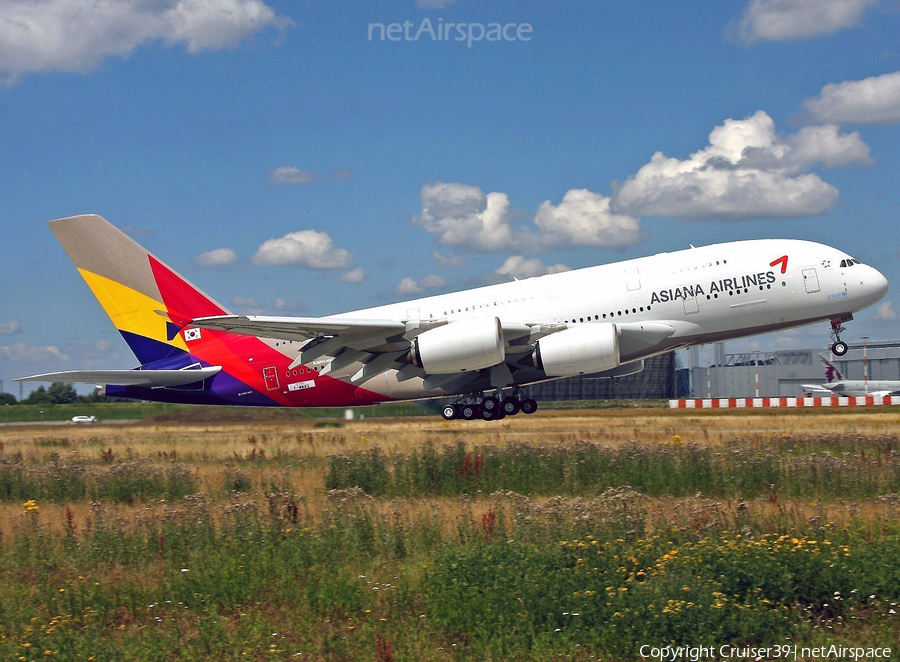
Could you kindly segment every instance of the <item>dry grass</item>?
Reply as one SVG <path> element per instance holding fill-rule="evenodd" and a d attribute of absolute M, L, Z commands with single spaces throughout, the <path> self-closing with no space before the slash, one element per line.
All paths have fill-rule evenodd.
<path fill-rule="evenodd" d="M 111 448 L 117 458 L 163 458 L 195 463 L 226 461 L 264 451 L 269 459 L 278 455 L 326 456 L 348 450 L 377 446 L 390 453 L 411 451 L 429 441 L 462 439 L 473 445 L 532 442 L 544 445 L 566 444 L 581 440 L 613 445 L 631 442 L 658 444 L 678 434 L 687 442 L 714 444 L 735 438 L 756 439 L 771 435 L 834 433 L 883 434 L 900 430 L 900 411 L 882 407 L 865 410 L 812 411 L 808 410 L 728 411 L 692 412 L 637 409 L 547 412 L 495 421 L 444 421 L 438 418 L 374 419 L 341 422 L 339 428 L 317 428 L 312 421 L 235 423 L 216 425 L 147 424 L 0 428 L 0 455 L 21 454 L 28 462 L 43 462 L 55 452 L 89 461 L 100 460 L 102 451 Z"/>
<path fill-rule="evenodd" d="M 325 491 L 325 459 L 332 454 L 378 447 L 389 453 L 409 453 L 428 443 L 442 444 L 463 440 L 471 446 L 531 443 L 546 446 L 565 446 L 582 440 L 610 446 L 632 443 L 652 445 L 668 444 L 676 434 L 682 442 L 713 446 L 738 438 L 750 444 L 765 444 L 770 438 L 798 434 L 888 434 L 900 429 L 900 410 L 881 409 L 814 412 L 809 411 L 693 412 L 637 409 L 547 412 L 495 422 L 471 421 L 448 422 L 435 418 L 387 419 L 342 422 L 340 427 L 318 427 L 311 421 L 208 425 L 148 424 L 0 428 L 0 454 L 34 465 L 71 461 L 100 466 L 110 462 L 143 459 L 158 464 L 185 463 L 197 474 L 202 491 L 215 502 L 227 502 L 235 476 L 250 480 L 250 493 L 258 496 L 271 491 L 288 491 L 305 497 L 310 515 L 318 520 Z M 488 507 L 489 495 L 481 495 L 472 503 L 451 498 L 380 500 L 373 506 L 382 516 L 400 509 L 416 520 L 430 511 L 440 511 L 439 521 L 450 522 L 462 516 L 480 517 L 480 511 Z M 893 512 L 897 505 L 885 502 L 815 504 L 787 501 L 773 503 L 763 499 L 752 506 L 757 513 L 791 511 L 799 518 L 817 516 L 841 521 L 848 513 L 873 518 Z M 42 521 L 58 528 L 64 527 L 67 506 L 82 525 L 90 515 L 90 503 L 55 504 L 42 504 Z M 664 521 L 685 510 L 690 500 L 670 498 L 652 500 L 652 517 Z M 9 535 L 22 507 L 19 503 L 0 503 L 0 534 Z M 125 520 L 159 504 L 116 504 L 116 512 Z M 725 501 L 714 506 L 720 516 L 732 520 L 740 504 Z"/>
<path fill-rule="evenodd" d="M 633 642 L 748 642 L 761 632 L 800 642 L 895 642 L 898 628 L 889 609 L 900 599 L 895 565 L 882 562 L 900 552 L 900 497 L 895 492 L 900 412 L 886 408 L 859 411 L 684 412 L 654 409 L 547 412 L 495 422 L 446 422 L 438 418 L 349 421 L 318 428 L 312 420 L 0 428 L 0 465 L 10 490 L 0 503 L 0 558 L 8 569 L 0 601 L 0 658 L 12 659 L 27 646 L 68 659 L 242 659 L 397 660 L 578 659 L 617 650 L 617 659 L 637 659 Z M 359 457 L 365 479 L 374 470 L 392 471 L 430 453 L 430 470 L 463 486 L 454 496 L 393 497 L 440 491 L 364 492 L 351 482 L 339 491 L 325 489 L 334 464 Z M 721 490 L 744 499 L 697 494 L 689 476 L 720 465 L 720 458 L 733 458 L 742 475 L 764 475 L 763 490 Z M 832 491 L 814 492 L 815 483 L 801 479 L 800 498 L 784 498 L 798 479 L 770 491 L 767 471 L 808 467 L 810 457 Z M 560 475 L 548 470 L 540 489 L 496 487 L 477 492 L 476 473 L 534 477 L 561 457 L 569 463 Z M 121 498 L 131 479 L 143 490 L 147 477 L 166 477 L 169 469 L 202 495 L 172 491 L 173 496 Z M 592 461 L 599 453 L 622 460 L 603 485 Z M 687 611 L 663 619 L 678 631 L 655 627 L 656 606 L 677 604 Z M 683 489 L 644 489 L 635 482 L 654 475 L 670 477 Z M 123 491 L 90 492 L 121 468 Z M 566 491 L 572 476 L 572 457 L 584 468 L 583 491 Z M 848 608 L 840 613 L 821 601 L 839 591 L 847 594 Z M 83 477 L 88 490 L 60 492 L 68 473 Z M 745 576 L 765 579 L 765 594 L 739 588 Z M 785 592 L 774 572 L 807 577 Z M 482 461 L 469 475 L 453 453 Z M 840 568 L 820 560 L 822 550 L 840 556 Z M 729 627 L 710 605 L 730 610 Z M 701 604 L 713 620 L 694 622 Z M 66 504 L 59 494 L 87 494 Z M 580 612 L 583 628 L 570 621 L 572 611 Z M 35 489 L 47 497 L 26 504 Z M 813 494 L 838 495 L 819 502 Z M 471 586 L 457 591 L 457 578 Z"/>

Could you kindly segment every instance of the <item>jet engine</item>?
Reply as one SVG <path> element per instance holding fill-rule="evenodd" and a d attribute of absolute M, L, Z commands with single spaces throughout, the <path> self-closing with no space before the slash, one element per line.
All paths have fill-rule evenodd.
<path fill-rule="evenodd" d="M 558 332 L 542 338 L 537 342 L 534 353 L 535 365 L 543 371 L 547 376 L 562 377 L 601 372 L 616 368 L 620 363 L 620 358 L 616 325 L 609 323 L 581 325 Z"/>
<path fill-rule="evenodd" d="M 487 368 L 502 363 L 505 359 L 505 347 L 500 320 L 494 316 L 456 321 L 421 333 L 413 341 L 410 353 L 410 361 L 430 374 L 449 374 Z"/>

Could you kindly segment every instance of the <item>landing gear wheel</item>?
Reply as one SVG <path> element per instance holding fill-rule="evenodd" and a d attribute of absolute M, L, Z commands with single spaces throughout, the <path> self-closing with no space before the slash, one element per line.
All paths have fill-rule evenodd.
<path fill-rule="evenodd" d="M 836 356 L 844 356 L 848 351 L 848 346 L 845 342 L 838 340 L 832 344 L 831 348 L 831 352 Z"/>
<path fill-rule="evenodd" d="M 460 410 L 460 414 L 463 419 L 468 420 L 472 420 L 480 416 L 480 406 L 470 404 L 466 404 L 461 406 Z"/>
<path fill-rule="evenodd" d="M 480 409 L 481 418 L 486 421 L 493 420 L 497 418 L 499 414 L 499 408 L 489 409 L 483 407 L 483 405 Z"/>
<path fill-rule="evenodd" d="M 457 416 L 455 405 L 450 404 L 443 406 L 441 413 L 442 417 L 446 420 L 454 420 Z"/>
<path fill-rule="evenodd" d="M 505 415 L 514 416 L 520 411 L 521 403 L 517 398 L 511 397 L 503 398 L 501 405 L 501 409 Z"/>
<path fill-rule="evenodd" d="M 528 415 L 532 414 L 537 411 L 538 406 L 536 400 L 529 398 L 521 401 L 520 409 L 522 413 Z"/>
<path fill-rule="evenodd" d="M 481 406 L 484 411 L 495 412 L 499 408 L 500 404 L 497 398 L 490 396 L 484 398 L 481 403 Z"/>

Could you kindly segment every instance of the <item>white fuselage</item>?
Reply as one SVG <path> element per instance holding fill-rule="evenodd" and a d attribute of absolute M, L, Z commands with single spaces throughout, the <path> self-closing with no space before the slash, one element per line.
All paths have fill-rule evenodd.
<path fill-rule="evenodd" d="M 750 240 L 707 246 L 489 286 L 346 313 L 338 317 L 452 322 L 477 317 L 496 317 L 504 324 L 562 324 L 568 327 L 593 323 L 633 323 L 662 322 L 674 328 L 676 332 L 653 347 L 622 348 L 622 364 L 685 346 L 746 336 L 838 318 L 872 305 L 887 293 L 887 280 L 870 266 L 849 262 L 845 252 L 814 242 L 795 240 Z M 426 397 L 440 392 L 422 388 L 421 380 L 398 381 L 393 370 L 367 383 L 365 387 L 395 398 Z"/>
<path fill-rule="evenodd" d="M 823 384 L 820 388 L 825 389 L 835 395 L 842 396 L 853 396 L 857 397 L 869 395 L 877 395 L 881 396 L 900 393 L 900 381 L 894 380 L 851 380 L 843 380 L 836 382 L 827 384 Z"/>

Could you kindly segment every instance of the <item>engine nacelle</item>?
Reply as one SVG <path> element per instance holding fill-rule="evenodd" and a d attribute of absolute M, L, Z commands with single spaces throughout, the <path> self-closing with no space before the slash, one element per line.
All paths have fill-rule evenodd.
<path fill-rule="evenodd" d="M 535 363 L 547 376 L 562 377 L 601 372 L 616 368 L 620 363 L 620 358 L 616 325 L 611 323 L 594 323 L 582 325 L 554 333 L 539 340 L 535 349 Z"/>
<path fill-rule="evenodd" d="M 502 363 L 505 359 L 505 346 L 500 321 L 496 317 L 461 320 L 423 332 L 414 339 L 411 351 L 412 362 L 430 374 L 449 374 L 486 368 Z"/>

